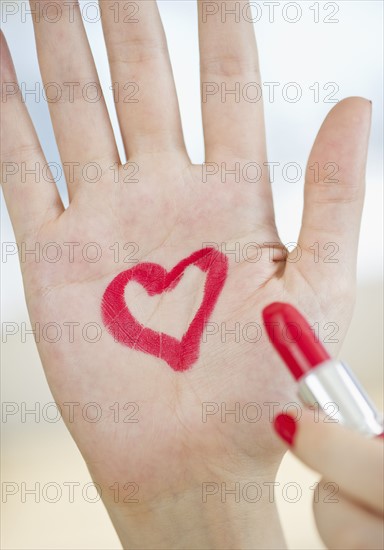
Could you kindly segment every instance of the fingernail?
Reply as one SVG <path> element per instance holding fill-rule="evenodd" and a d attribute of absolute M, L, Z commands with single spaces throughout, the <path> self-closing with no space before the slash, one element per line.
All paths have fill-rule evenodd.
<path fill-rule="evenodd" d="M 274 428 L 277 433 L 289 446 L 293 446 L 294 442 L 294 438 L 296 431 L 297 425 L 295 420 L 292 416 L 285 414 L 278 414 L 274 419 Z"/>

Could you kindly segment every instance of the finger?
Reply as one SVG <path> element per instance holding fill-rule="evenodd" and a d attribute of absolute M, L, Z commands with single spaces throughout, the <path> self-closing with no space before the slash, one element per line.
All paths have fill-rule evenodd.
<path fill-rule="evenodd" d="M 126 152 L 128 157 L 141 153 L 169 151 L 178 150 L 186 157 L 175 86 L 164 32 L 155 0 L 147 0 L 133 3 L 119 2 L 108 0 L 102 3 L 102 20 L 115 94 L 116 107 Z"/>
<path fill-rule="evenodd" d="M 81 179 L 85 164 L 92 162 L 97 162 L 108 167 L 119 159 L 113 132 L 105 102 L 102 93 L 94 62 L 83 24 L 77 0 L 60 0 L 59 11 L 57 2 L 53 3 L 48 0 L 30 0 L 33 17 L 39 63 L 46 92 L 53 125 L 68 185 L 69 195 L 72 196 Z M 60 16 L 57 20 L 57 12 Z"/>
<path fill-rule="evenodd" d="M 316 139 L 309 158 L 306 176 L 303 219 L 298 244 L 306 253 L 297 266 L 309 275 L 313 272 L 319 281 L 319 274 L 328 275 L 334 271 L 336 262 L 339 280 L 354 282 L 358 239 L 362 209 L 364 200 L 365 173 L 371 116 L 371 102 L 361 98 L 350 98 L 342 101 L 334 107 L 325 120 Z M 318 246 L 319 260 L 313 269 L 314 246 Z M 329 287 L 329 280 L 323 276 L 324 283 Z"/>
<path fill-rule="evenodd" d="M 383 513 L 384 509 L 383 497 L 384 477 L 383 473 L 384 449 L 382 440 L 366 438 L 336 423 L 324 422 L 321 418 L 319 422 L 315 422 L 312 414 L 304 410 L 302 416 L 298 422 L 291 416 L 284 414 L 278 415 L 275 420 L 274 425 L 277 432 L 286 442 L 290 442 L 292 452 L 309 467 L 322 474 L 325 478 L 333 481 L 339 485 L 341 491 L 347 496 L 379 513 Z"/>
<path fill-rule="evenodd" d="M 15 232 L 18 241 L 23 241 L 34 236 L 42 225 L 57 218 L 63 211 L 63 206 L 57 189 L 53 179 L 46 167 L 46 162 L 39 143 L 36 133 L 21 95 L 9 50 L 4 36 L 1 31 L 0 43 L 1 53 L 1 124 L 0 128 L 1 134 L 0 141 L 2 185 L 5 198 Z"/>
<path fill-rule="evenodd" d="M 239 158 L 256 160 L 261 163 L 266 160 L 266 151 L 263 107 L 261 99 L 261 83 L 257 50 L 250 10 L 248 0 L 237 1 L 207 2 L 199 0 L 198 4 L 199 14 L 199 31 L 203 120 L 206 155 L 206 162 L 220 161 L 229 156 Z"/>
<path fill-rule="evenodd" d="M 382 550 L 384 542 L 384 534 L 382 518 L 374 514 L 345 497 L 341 492 L 335 492 L 334 483 L 323 480 L 321 480 L 315 492 L 314 499 L 314 513 L 315 519 L 320 536 L 327 547 L 337 550 L 364 550 L 368 548 L 372 550 Z"/>

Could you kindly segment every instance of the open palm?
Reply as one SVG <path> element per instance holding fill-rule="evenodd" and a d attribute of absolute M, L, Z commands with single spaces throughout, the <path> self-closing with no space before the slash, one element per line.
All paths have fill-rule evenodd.
<path fill-rule="evenodd" d="M 301 253 L 299 261 L 288 261 L 275 226 L 271 191 L 267 173 L 256 184 L 228 174 L 225 180 L 221 168 L 243 167 L 252 162 L 262 166 L 266 159 L 262 104 L 211 96 L 203 107 L 207 167 L 191 165 L 184 147 L 175 91 L 164 37 L 155 2 L 141 2 L 137 23 L 130 25 L 114 21 L 112 12 L 103 1 L 103 22 L 113 83 L 136 82 L 139 90 L 137 103 L 115 101 L 129 163 L 116 169 L 119 158 L 104 101 L 90 102 L 75 92 L 75 99 L 50 103 L 51 114 L 68 184 L 70 206 L 64 210 L 54 184 L 28 176 L 25 184 L 15 175 L 2 183 L 17 238 L 31 249 L 37 242 L 46 255 L 39 263 L 30 258 L 22 266 L 27 301 L 32 322 L 48 328 L 38 346 L 49 384 L 95 481 L 101 485 L 106 503 L 116 500 L 111 485 L 133 483 L 126 490 L 139 487 L 137 508 L 145 512 L 166 496 L 197 490 L 204 481 L 221 480 L 224 473 L 249 472 L 258 464 L 272 477 L 283 452 L 270 434 L 270 403 L 295 402 L 293 386 L 259 329 L 262 307 L 275 300 L 293 302 L 322 328 L 328 320 L 340 325 L 339 339 L 346 331 L 352 310 L 357 240 L 364 192 L 364 177 L 371 105 L 365 100 L 353 97 L 338 104 L 326 119 L 316 139 L 308 165 L 319 164 L 320 178 L 314 182 L 312 170 L 307 171 L 303 222 L 298 243 Z M 102 299 L 108 285 L 121 273 L 149 261 L 170 271 L 176 264 L 209 245 L 225 255 L 211 255 L 221 266 L 223 286 L 198 342 L 195 358 L 183 372 L 176 372 L 158 349 L 150 353 L 137 343 L 128 345 L 106 328 L 102 313 Z M 258 64 L 252 26 L 247 23 L 222 22 L 219 15 L 203 19 L 200 7 L 201 82 L 224 84 L 259 82 Z M 126 285 L 124 300 L 140 325 L 181 340 L 203 300 L 208 273 L 191 264 L 173 288 L 150 297 L 137 280 Z M 43 82 L 98 82 L 97 76 L 79 13 L 75 10 L 75 23 L 68 23 L 66 16 L 55 26 L 42 19 L 34 23 Z M 2 131 L 3 135 L 2 162 L 46 163 L 20 95 L 11 95 L 3 105 Z M 15 82 L 16 78 L 2 37 L 2 82 Z M 82 176 L 82 167 L 93 161 L 101 172 L 92 184 Z M 338 243 L 337 263 L 325 261 L 327 242 Z M 329 183 L 326 179 L 328 162 L 338 163 L 337 182 Z M 48 243 L 57 243 L 64 254 L 57 262 L 49 260 L 57 249 Z M 61 327 L 61 337 L 54 343 L 54 322 Z M 238 408 L 236 414 L 223 416 L 223 411 Z M 45 3 L 31 2 L 37 10 Z M 66 48 L 59 46 L 59 34 Z"/>

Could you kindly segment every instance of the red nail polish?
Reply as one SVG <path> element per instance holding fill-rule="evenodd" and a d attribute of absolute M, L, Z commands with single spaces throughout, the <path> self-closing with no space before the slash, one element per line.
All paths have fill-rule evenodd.
<path fill-rule="evenodd" d="M 291 416 L 286 414 L 278 414 L 274 420 L 274 426 L 275 430 L 278 434 L 289 446 L 293 446 L 294 442 L 294 438 L 296 431 L 296 427 L 297 427 L 295 419 Z"/>

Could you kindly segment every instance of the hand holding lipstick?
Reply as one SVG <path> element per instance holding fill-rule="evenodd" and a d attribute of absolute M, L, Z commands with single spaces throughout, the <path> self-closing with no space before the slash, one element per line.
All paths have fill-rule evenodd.
<path fill-rule="evenodd" d="M 330 403 L 335 406 L 334 417 L 335 421 L 339 422 L 368 436 L 383 436 L 383 428 L 382 417 L 373 404 L 353 374 L 346 365 L 339 361 L 333 360 L 320 341 L 316 339 L 310 325 L 300 312 L 292 304 L 275 302 L 264 308 L 263 313 L 264 324 L 271 342 L 298 383 L 298 395 L 302 403 L 309 407 L 317 406 L 324 411 Z"/>
<path fill-rule="evenodd" d="M 319 492 L 314 502 L 314 513 L 319 532 L 326 546 L 333 549 L 382 549 L 384 544 L 383 516 L 384 512 L 384 483 L 383 474 L 384 446 L 380 439 L 366 438 L 336 423 L 315 422 L 313 414 L 304 410 L 300 419 L 296 420 L 291 416 L 282 413 L 275 418 L 274 427 L 279 436 L 289 445 L 290 449 L 302 462 L 322 475 L 319 487 Z M 338 490 L 331 502 L 326 498 L 329 494 L 326 484 L 330 482 L 337 484 Z"/>

